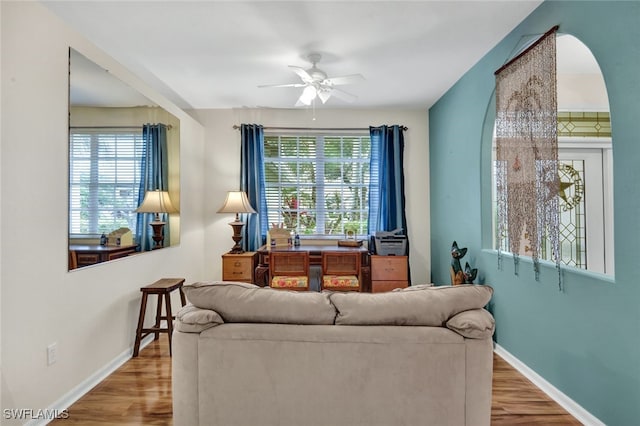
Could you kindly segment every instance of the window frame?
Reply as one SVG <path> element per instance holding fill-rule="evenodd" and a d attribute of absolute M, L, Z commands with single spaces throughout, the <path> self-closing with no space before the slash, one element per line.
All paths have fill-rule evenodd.
<path fill-rule="evenodd" d="M 585 162 L 585 210 L 586 222 L 585 226 L 586 234 L 585 242 L 586 260 L 586 268 L 578 267 L 561 262 L 563 268 L 600 273 L 613 276 L 614 272 L 613 211 L 613 168 L 612 137 L 558 136 L 558 161 L 578 159 Z M 491 177 L 492 211 L 492 248 L 498 250 L 498 244 L 496 237 L 496 193 L 495 170 L 496 157 L 495 134 L 495 129 L 492 139 L 492 173 Z M 501 249 L 503 253 L 510 253 L 508 246 Z M 518 255 L 530 257 L 527 252 L 521 251 Z M 590 167 L 595 166 L 596 171 L 590 172 Z M 541 257 L 540 261 L 550 261 Z M 574 154 L 581 157 L 574 159 Z M 596 175 L 601 176 L 601 179 L 596 179 Z M 507 238 L 502 243 L 506 244 Z"/>
<path fill-rule="evenodd" d="M 115 201 L 117 191 L 131 189 L 131 194 L 128 201 L 130 209 L 129 214 L 137 207 L 141 175 L 141 164 L 144 153 L 145 146 L 141 127 L 116 127 L 84 126 L 82 127 L 71 127 L 69 133 L 69 201 L 68 209 L 69 221 L 69 238 L 97 238 L 103 233 L 112 231 L 125 224 L 116 218 L 118 212 L 125 210 L 117 207 L 115 202 L 104 208 L 99 207 L 88 209 L 82 206 L 81 193 L 89 187 L 89 202 L 99 206 L 100 192 L 106 188 L 112 188 L 113 196 Z M 128 139 L 132 146 L 126 155 L 118 155 L 117 149 L 112 155 L 100 154 L 100 147 L 101 137 L 103 141 L 113 137 L 115 147 L 119 140 L 123 141 Z M 74 176 L 74 162 L 88 161 L 89 183 L 80 182 Z M 102 159 L 103 167 L 105 162 L 111 162 L 114 171 L 111 182 L 100 182 L 100 164 Z M 74 154 L 74 144 L 83 142 L 74 138 L 89 138 L 89 156 L 82 156 Z M 101 229 L 101 212 L 109 212 L 115 216 L 111 226 Z M 82 222 L 76 223 L 83 211 L 89 211 L 90 218 L 87 231 L 83 230 Z M 134 214 L 131 220 L 126 220 L 126 226 L 135 232 L 136 218 Z M 134 180 L 130 183 L 123 179 L 126 173 Z M 123 167 L 122 162 L 133 162 L 133 166 Z M 77 171 L 78 177 L 83 172 Z M 121 170 L 120 177 L 117 173 Z"/>
<path fill-rule="evenodd" d="M 364 237 L 367 231 L 368 215 L 368 200 L 370 181 L 371 138 L 368 131 L 323 131 L 265 131 L 264 136 L 265 151 L 264 155 L 265 175 L 269 167 L 268 163 L 312 163 L 315 171 L 315 183 L 303 183 L 302 187 L 311 188 L 311 192 L 315 192 L 315 207 L 306 207 L 307 211 L 315 213 L 315 227 L 313 232 L 301 232 L 298 226 L 291 230 L 307 237 L 319 239 L 344 238 L 348 230 L 342 222 L 339 232 L 326 233 L 329 225 L 328 214 L 348 215 L 352 213 L 360 218 L 358 229 L 352 234 L 356 237 Z M 327 187 L 337 188 L 340 193 L 344 193 L 344 188 L 349 186 L 342 181 L 338 186 L 326 181 L 325 169 L 327 164 L 337 164 L 358 164 L 358 171 L 363 174 L 363 180 L 351 185 L 361 189 L 359 203 L 361 208 L 349 209 L 327 209 Z M 311 157 L 276 157 L 268 156 L 267 143 L 274 138 L 296 138 L 299 144 L 301 139 L 315 138 L 315 155 Z M 295 184 L 280 181 L 275 183 L 268 181 L 265 176 L 265 191 L 267 201 L 268 221 L 270 227 L 275 223 L 284 223 L 283 213 L 289 209 L 274 208 L 273 203 L 274 196 L 269 193 L 275 188 L 300 188 L 300 181 Z M 327 156 L 325 148 L 329 139 L 340 138 L 340 142 L 350 138 L 359 139 L 358 152 L 366 152 L 366 156 L 351 157 L 347 156 Z M 305 209 L 298 204 L 292 211 L 299 213 Z M 340 177 L 344 179 L 344 168 L 342 165 Z M 295 223 L 299 226 L 300 222 L 298 218 Z M 276 161 L 283 158 L 288 161 Z M 283 193 L 279 192 L 277 196 L 281 197 Z M 366 147 L 361 143 L 366 140 Z"/>

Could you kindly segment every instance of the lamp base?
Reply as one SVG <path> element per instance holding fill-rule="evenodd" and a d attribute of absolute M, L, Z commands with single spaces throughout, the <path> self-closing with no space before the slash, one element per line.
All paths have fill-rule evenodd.
<path fill-rule="evenodd" d="M 241 221 L 237 220 L 229 223 L 233 229 L 234 234 L 232 238 L 235 244 L 229 253 L 234 254 L 240 254 L 245 252 L 242 247 L 241 243 L 242 239 L 242 230 L 245 223 Z"/>
<path fill-rule="evenodd" d="M 163 248 L 163 243 L 164 237 L 163 232 L 163 228 L 166 223 L 161 221 L 155 221 L 150 223 L 153 230 L 153 234 L 152 238 L 154 242 L 154 247 L 151 249 L 158 249 Z"/>

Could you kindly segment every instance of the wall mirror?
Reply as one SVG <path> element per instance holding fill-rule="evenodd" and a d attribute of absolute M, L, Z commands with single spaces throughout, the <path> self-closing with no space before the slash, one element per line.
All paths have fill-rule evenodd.
<path fill-rule="evenodd" d="M 180 127 L 179 119 L 74 49 L 69 48 L 69 216 L 68 230 L 69 270 L 99 264 L 127 256 L 178 244 L 180 236 L 179 211 L 180 200 L 179 187 L 179 161 Z M 163 195 L 169 197 L 173 209 L 161 203 L 142 209 L 149 213 L 140 214 L 136 212 L 148 191 L 163 190 Z M 164 223 L 160 228 L 162 238 L 158 243 L 152 234 L 159 228 L 150 224 L 158 221 Z"/>

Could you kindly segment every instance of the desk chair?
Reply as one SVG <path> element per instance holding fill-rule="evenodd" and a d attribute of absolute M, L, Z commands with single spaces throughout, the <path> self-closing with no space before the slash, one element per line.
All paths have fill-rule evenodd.
<path fill-rule="evenodd" d="M 335 251 L 322 251 L 322 269 L 321 290 L 344 291 L 362 291 L 362 281 L 360 278 L 361 252 Z"/>
<path fill-rule="evenodd" d="M 309 290 L 309 253 L 304 251 L 297 252 L 279 251 L 272 250 L 269 255 L 269 286 L 276 289 L 282 289 L 304 291 Z"/>

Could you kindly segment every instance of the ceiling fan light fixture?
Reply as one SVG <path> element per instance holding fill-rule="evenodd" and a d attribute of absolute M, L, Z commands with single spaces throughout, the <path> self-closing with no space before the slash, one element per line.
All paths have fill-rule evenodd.
<path fill-rule="evenodd" d="M 312 85 L 307 85 L 304 89 L 302 94 L 299 99 L 299 102 L 305 105 L 310 105 L 315 98 L 317 94 L 317 91 L 316 87 Z"/>

